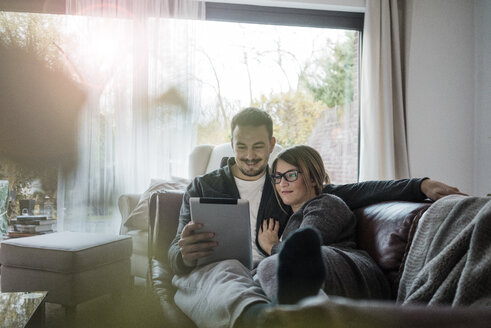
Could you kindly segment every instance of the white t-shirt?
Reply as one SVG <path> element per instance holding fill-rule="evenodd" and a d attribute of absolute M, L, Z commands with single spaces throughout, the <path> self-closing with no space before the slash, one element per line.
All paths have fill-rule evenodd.
<path fill-rule="evenodd" d="M 252 247 L 253 261 L 255 265 L 265 257 L 259 250 L 255 243 L 256 233 L 256 228 L 257 216 L 261 199 L 266 176 L 266 173 L 259 179 L 254 181 L 250 181 L 242 180 L 236 177 L 234 177 L 241 199 L 245 199 L 249 201 L 250 218 Z"/>

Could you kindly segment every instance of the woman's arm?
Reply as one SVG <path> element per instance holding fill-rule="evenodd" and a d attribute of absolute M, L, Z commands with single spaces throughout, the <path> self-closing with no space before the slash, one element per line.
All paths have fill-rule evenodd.
<path fill-rule="evenodd" d="M 283 239 L 287 238 L 289 235 L 298 229 L 308 226 L 316 228 L 321 233 L 323 245 L 327 245 L 346 242 L 353 243 L 356 225 L 356 220 L 353 213 L 346 204 L 338 197 L 326 194 L 321 194 L 308 202 L 298 211 L 291 217 L 284 230 Z M 271 249 L 271 254 L 277 254 L 281 247 L 281 242 L 277 242 Z"/>
<path fill-rule="evenodd" d="M 356 220 L 353 213 L 346 204 L 338 197 L 331 195 L 323 194 L 308 202 L 303 208 L 303 217 L 299 227 L 300 228 L 308 226 L 316 228 L 321 234 L 324 245 L 328 245 L 353 240 L 356 226 Z"/>

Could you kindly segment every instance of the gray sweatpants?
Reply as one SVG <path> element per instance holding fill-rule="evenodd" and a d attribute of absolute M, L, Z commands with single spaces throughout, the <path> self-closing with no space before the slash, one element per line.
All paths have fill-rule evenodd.
<path fill-rule="evenodd" d="M 174 276 L 172 283 L 177 289 L 174 299 L 177 306 L 199 327 L 232 327 L 239 316 L 247 305 L 257 302 L 270 302 L 266 296 L 258 283 L 254 281 L 250 271 L 237 260 L 228 260 L 219 262 L 213 263 L 197 268 L 189 274 L 185 276 Z"/>

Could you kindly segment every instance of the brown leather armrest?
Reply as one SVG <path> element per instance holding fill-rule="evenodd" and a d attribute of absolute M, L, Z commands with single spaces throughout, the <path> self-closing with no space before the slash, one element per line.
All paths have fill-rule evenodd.
<path fill-rule="evenodd" d="M 168 249 L 177 232 L 179 214 L 183 196 L 183 191 L 165 191 L 163 192 L 156 192 L 151 197 L 149 207 L 149 234 L 148 243 L 149 257 L 153 257 L 167 263 L 168 257 Z"/>
<path fill-rule="evenodd" d="M 158 260 L 153 259 L 150 263 L 151 286 L 153 291 L 159 298 L 162 311 L 167 324 L 166 327 L 174 327 L 195 328 L 196 326 L 175 304 L 173 299 L 176 290 L 171 283 L 173 274 L 165 263 Z"/>
<path fill-rule="evenodd" d="M 166 321 L 166 327 L 193 328 L 197 326 L 174 304 L 174 295 L 176 290 L 172 285 L 172 278 L 174 274 L 170 269 L 168 262 L 168 252 L 169 246 L 176 234 L 180 209 L 182 202 L 183 192 L 172 191 L 156 192 L 151 196 L 149 210 L 149 284 L 154 294 L 158 296 L 165 321 Z"/>
<path fill-rule="evenodd" d="M 398 278 L 405 259 L 405 255 L 409 247 L 408 242 L 410 239 L 410 232 L 414 230 L 419 218 L 432 203 L 420 203 L 400 201 L 391 201 L 389 202 L 384 202 L 361 208 L 355 211 L 357 219 L 357 240 L 358 246 L 366 251 L 375 261 L 386 275 L 391 285 L 394 298 L 398 287 Z"/>

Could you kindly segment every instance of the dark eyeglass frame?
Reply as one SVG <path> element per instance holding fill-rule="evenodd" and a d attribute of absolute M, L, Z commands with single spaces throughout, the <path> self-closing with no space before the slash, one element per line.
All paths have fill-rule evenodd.
<path fill-rule="evenodd" d="M 288 182 L 294 182 L 298 180 L 299 173 L 303 173 L 297 169 L 291 169 L 293 170 L 289 170 L 283 173 L 275 174 L 271 174 L 270 176 L 274 184 L 279 184 L 281 183 L 281 179 L 283 178 Z M 294 179 L 290 179 L 286 176 L 290 173 L 293 173 L 291 172 L 296 172 L 296 176 Z"/>

